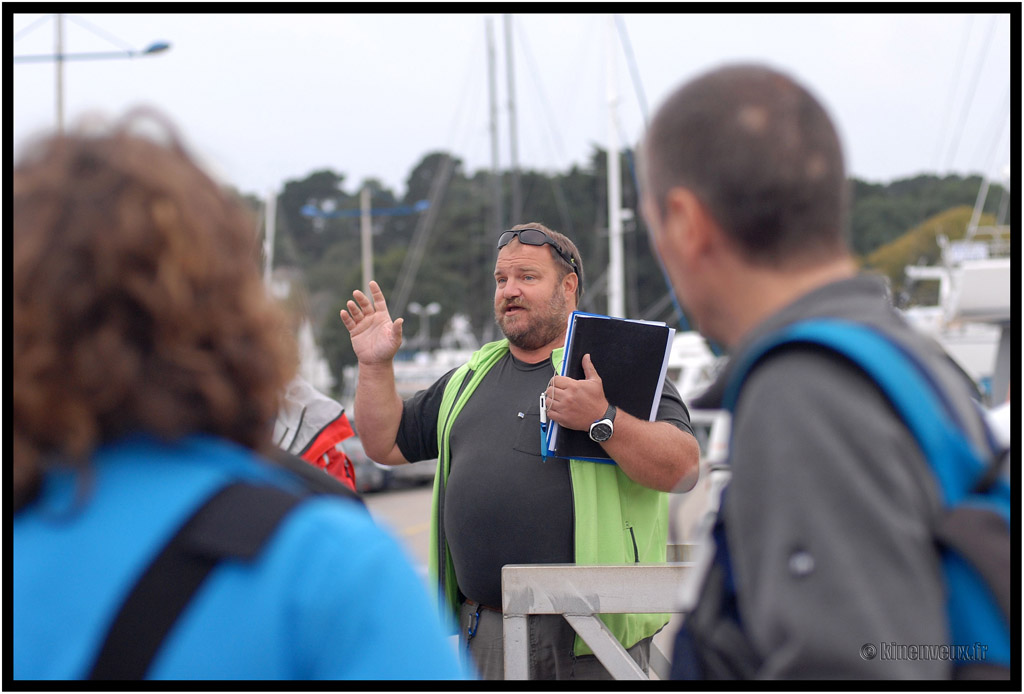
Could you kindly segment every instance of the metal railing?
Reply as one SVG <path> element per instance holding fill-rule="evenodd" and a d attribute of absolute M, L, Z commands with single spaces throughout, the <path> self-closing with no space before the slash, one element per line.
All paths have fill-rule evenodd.
<path fill-rule="evenodd" d="M 532 565 L 505 565 L 502 570 L 502 595 L 505 680 L 529 680 L 529 645 L 527 619 L 529 615 L 561 614 L 587 644 L 601 663 L 615 679 L 649 679 L 597 615 L 602 614 L 638 614 L 661 613 L 680 614 L 693 608 L 701 576 L 706 570 L 713 548 L 710 538 L 710 529 L 717 513 L 719 496 L 729 477 L 724 461 L 727 456 L 730 417 L 724 411 L 694 410 L 690 412 L 692 425 L 705 429 L 701 474 L 707 478 L 710 489 L 705 508 L 697 523 L 694 542 L 669 538 L 666 563 L 607 565 L 546 564 Z M 652 641 L 649 668 L 661 679 L 668 679 L 670 662 Z M 670 506 L 670 517 L 675 518 L 683 495 L 674 494 Z"/>
<path fill-rule="evenodd" d="M 502 594 L 505 680 L 529 679 L 527 616 L 541 614 L 561 614 L 588 645 L 602 664 L 615 679 L 649 679 L 597 615 L 620 613 L 679 613 L 678 600 L 679 586 L 691 566 L 692 562 L 670 562 L 666 563 L 584 566 L 569 564 L 507 565 L 502 569 Z M 662 678 L 667 677 L 668 661 L 652 643 L 651 668 Z M 670 555 L 686 554 L 686 549 L 677 547 Z"/>

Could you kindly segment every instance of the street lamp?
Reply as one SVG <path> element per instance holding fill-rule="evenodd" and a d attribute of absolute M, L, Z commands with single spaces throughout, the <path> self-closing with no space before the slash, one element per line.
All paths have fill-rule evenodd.
<path fill-rule="evenodd" d="M 156 55 L 165 52 L 171 48 L 170 43 L 163 41 L 155 41 L 143 50 L 126 49 L 117 51 L 85 52 L 81 53 L 65 53 L 63 45 L 63 14 L 55 14 L 55 31 L 56 35 L 55 50 L 54 54 L 41 54 L 14 56 L 14 63 L 33 63 L 54 61 L 56 65 L 56 115 L 58 132 L 63 132 L 64 114 L 63 63 L 68 60 L 92 60 L 132 58 Z"/>
<path fill-rule="evenodd" d="M 419 332 L 415 340 L 418 349 L 429 349 L 429 316 L 438 314 L 442 308 L 438 302 L 432 302 L 425 306 L 421 306 L 418 302 L 410 302 L 407 307 L 408 311 L 416 315 L 420 316 L 420 327 Z"/>
<path fill-rule="evenodd" d="M 15 63 L 31 63 L 73 60 L 86 60 L 132 58 L 157 54 L 169 50 L 171 46 L 168 42 L 160 41 L 154 43 L 142 50 L 128 50 L 72 53 L 38 54 L 23 55 L 14 57 Z"/>

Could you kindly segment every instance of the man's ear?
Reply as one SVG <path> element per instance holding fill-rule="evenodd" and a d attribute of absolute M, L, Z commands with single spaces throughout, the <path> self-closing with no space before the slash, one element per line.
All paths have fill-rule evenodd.
<path fill-rule="evenodd" d="M 714 223 L 707 209 L 697 196 L 687 188 L 676 187 L 669 190 L 666 197 L 664 228 L 665 234 L 673 236 L 672 243 L 682 252 L 693 258 L 706 253 L 712 244 Z"/>
<path fill-rule="evenodd" d="M 562 279 L 563 290 L 568 298 L 569 297 L 575 299 L 576 291 L 579 281 L 578 275 L 574 272 L 569 272 Z"/>

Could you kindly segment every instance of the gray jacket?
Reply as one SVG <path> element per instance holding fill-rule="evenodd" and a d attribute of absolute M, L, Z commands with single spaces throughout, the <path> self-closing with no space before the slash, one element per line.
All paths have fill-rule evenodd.
<path fill-rule="evenodd" d="M 724 496 L 721 511 L 731 563 L 743 643 L 725 647 L 742 667 L 709 675 L 765 678 L 947 678 L 952 671 L 949 662 L 895 659 L 893 645 L 949 644 L 941 569 L 929 530 L 940 509 L 936 484 L 913 438 L 876 385 L 857 368 L 832 354 L 798 346 L 773 355 L 750 374 L 743 388 L 733 417 L 730 459 L 732 478 Z M 970 381 L 935 342 L 915 332 L 893 309 L 884 283 L 877 277 L 861 276 L 827 285 L 803 297 L 763 322 L 735 352 L 737 357 L 762 336 L 792 322 L 811 317 L 846 318 L 872 324 L 912 350 L 933 369 L 980 443 L 985 440 Z M 720 572 L 710 573 L 694 613 L 686 620 L 702 649 L 721 637 L 725 620 Z M 727 366 L 718 381 L 693 404 L 698 407 L 718 407 L 731 372 Z"/>

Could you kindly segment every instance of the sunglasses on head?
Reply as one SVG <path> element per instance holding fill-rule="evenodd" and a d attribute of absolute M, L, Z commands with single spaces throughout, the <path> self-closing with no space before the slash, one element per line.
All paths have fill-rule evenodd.
<path fill-rule="evenodd" d="M 542 230 L 534 228 L 503 231 L 499 237 L 497 248 L 501 249 L 517 237 L 522 244 L 534 246 L 541 246 L 546 244 L 552 246 L 558 255 L 579 275 L 580 270 L 576 261 L 568 254 L 551 238 Z"/>

